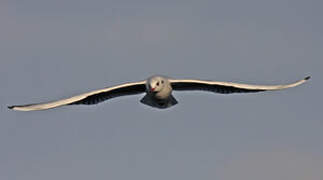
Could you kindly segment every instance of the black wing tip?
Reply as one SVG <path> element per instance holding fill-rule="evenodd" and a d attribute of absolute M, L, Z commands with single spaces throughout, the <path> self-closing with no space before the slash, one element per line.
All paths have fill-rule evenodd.
<path fill-rule="evenodd" d="M 12 109 L 16 106 L 8 106 L 8 109 Z"/>
<path fill-rule="evenodd" d="M 310 76 L 308 76 L 304 78 L 304 80 L 308 80 L 312 77 Z"/>

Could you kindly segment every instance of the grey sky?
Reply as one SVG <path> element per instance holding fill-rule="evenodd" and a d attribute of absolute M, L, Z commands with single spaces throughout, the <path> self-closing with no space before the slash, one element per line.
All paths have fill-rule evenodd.
<path fill-rule="evenodd" d="M 323 1 L 290 1 L 284 0 L 262 1 L 251 0 L 241 1 L 145 1 L 59 0 L 55 1 L 43 0 L 13 1 L 5 0 L 0 2 L 0 91 L 1 112 L 0 131 L 0 179 L 34 180 L 79 179 L 158 179 L 214 179 L 234 180 L 273 179 L 317 180 L 323 178 L 323 161 L 322 82 L 323 29 L 322 16 Z M 312 80 L 299 87 L 283 91 L 243 95 L 222 95 L 198 92 L 173 93 L 180 103 L 170 109 L 162 111 L 153 109 L 138 103 L 142 96 L 123 97 L 93 106 L 72 106 L 37 112 L 15 112 L 7 110 L 6 105 L 39 102 L 65 97 L 124 82 L 142 80 L 153 74 L 161 74 L 176 78 L 195 78 L 261 84 L 271 84 L 292 82 L 311 74 Z"/>

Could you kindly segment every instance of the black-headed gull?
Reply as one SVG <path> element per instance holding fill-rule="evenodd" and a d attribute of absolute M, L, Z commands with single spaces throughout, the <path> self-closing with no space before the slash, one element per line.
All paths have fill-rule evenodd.
<path fill-rule="evenodd" d="M 59 107 L 60 106 L 82 104 L 89 105 L 96 104 L 109 99 L 121 96 L 139 94 L 147 92 L 146 94 L 141 100 L 142 103 L 156 108 L 168 108 L 178 103 L 172 95 L 172 91 L 201 90 L 224 94 L 235 93 L 246 93 L 279 90 L 297 86 L 307 81 L 311 77 L 307 77 L 294 83 L 282 85 L 255 85 L 215 81 L 198 80 L 186 79 L 173 79 L 162 76 L 152 76 L 146 80 L 137 82 L 123 84 L 98 90 L 93 91 L 68 98 L 44 103 L 8 106 L 11 109 L 21 111 L 25 111 L 42 110 Z"/>

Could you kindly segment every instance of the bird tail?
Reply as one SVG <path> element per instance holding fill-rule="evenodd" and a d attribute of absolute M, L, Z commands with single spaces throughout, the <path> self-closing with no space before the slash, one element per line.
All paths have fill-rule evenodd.
<path fill-rule="evenodd" d="M 155 98 L 148 94 L 147 94 L 139 101 L 144 104 L 155 108 L 164 109 L 171 107 L 177 104 L 178 103 L 176 99 L 171 95 L 169 96 L 170 97 L 164 100 L 160 100 Z"/>

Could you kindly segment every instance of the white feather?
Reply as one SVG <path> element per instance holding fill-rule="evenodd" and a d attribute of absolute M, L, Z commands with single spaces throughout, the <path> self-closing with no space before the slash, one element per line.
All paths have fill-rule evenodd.
<path fill-rule="evenodd" d="M 135 85 L 145 84 L 147 82 L 145 81 L 139 81 L 141 82 L 128 83 L 115 86 L 102 89 L 96 90 L 86 93 L 78 95 L 68 98 L 55 101 L 48 102 L 44 103 L 32 104 L 23 105 L 11 106 L 9 108 L 14 110 L 23 111 L 43 110 L 54 108 L 69 104 L 83 99 L 89 96 L 97 94 L 104 92 L 109 92 L 109 91 L 125 87 L 129 87 Z"/>
<path fill-rule="evenodd" d="M 212 81 L 197 80 L 189 79 L 169 79 L 170 83 L 197 83 L 209 85 L 217 85 L 225 87 L 233 87 L 245 89 L 250 90 L 264 90 L 268 91 L 279 90 L 294 87 L 302 84 L 307 81 L 311 77 L 307 77 L 303 79 L 293 83 L 280 85 L 254 85 L 250 84 L 234 83 L 230 82 Z"/>

